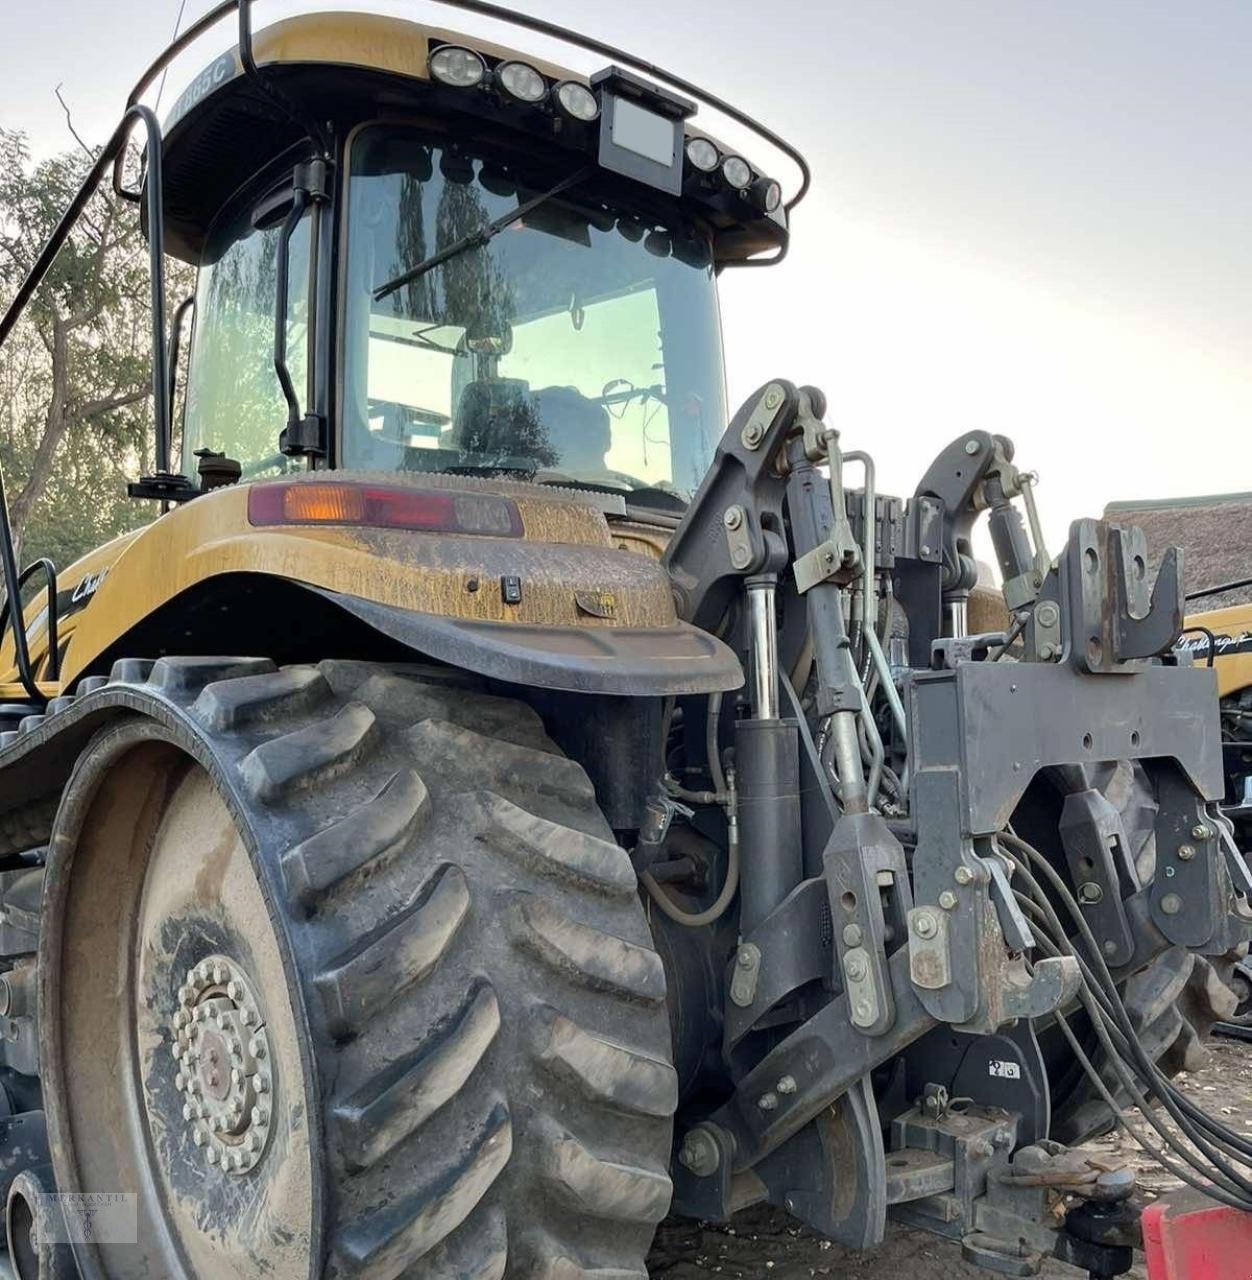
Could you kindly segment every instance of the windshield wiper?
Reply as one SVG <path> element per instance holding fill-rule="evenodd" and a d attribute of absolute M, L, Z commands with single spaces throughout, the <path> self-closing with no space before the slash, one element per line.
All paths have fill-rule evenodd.
<path fill-rule="evenodd" d="M 525 202 L 483 227 L 464 236 L 383 285 L 376 287 L 372 296 L 375 302 L 381 301 L 451 259 L 471 249 L 485 246 L 498 234 L 540 206 L 591 176 L 596 166 L 586 166 L 549 189 Z"/>

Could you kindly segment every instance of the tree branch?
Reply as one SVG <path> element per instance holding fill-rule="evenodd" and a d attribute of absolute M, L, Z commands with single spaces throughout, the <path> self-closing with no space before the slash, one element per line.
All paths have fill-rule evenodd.
<path fill-rule="evenodd" d="M 71 415 L 76 420 L 85 421 L 145 400 L 151 395 L 151 386 L 86 403 L 74 409 Z"/>
<path fill-rule="evenodd" d="M 55 91 L 55 95 L 63 110 L 69 132 L 87 156 L 94 162 L 96 158 L 96 153 L 83 139 L 76 130 L 73 123 L 70 109 L 62 93 L 62 84 L 57 84 Z"/>
<path fill-rule="evenodd" d="M 84 283 L 84 292 L 95 289 L 102 279 L 104 268 L 110 249 L 109 233 L 116 220 L 116 207 L 110 203 L 107 208 L 106 220 L 100 241 L 94 249 L 88 271 L 88 281 Z M 66 319 L 65 326 L 68 332 L 77 330 L 97 318 L 101 308 L 94 301 L 89 303 Z"/>
<path fill-rule="evenodd" d="M 11 504 L 10 511 L 15 548 L 20 547 L 22 532 L 30 511 L 43 493 L 50 477 L 55 456 L 69 425 L 69 416 L 66 411 L 69 378 L 67 335 L 59 317 L 53 315 L 52 366 L 53 390 L 45 419 L 45 428 L 35 452 L 26 482 Z"/>

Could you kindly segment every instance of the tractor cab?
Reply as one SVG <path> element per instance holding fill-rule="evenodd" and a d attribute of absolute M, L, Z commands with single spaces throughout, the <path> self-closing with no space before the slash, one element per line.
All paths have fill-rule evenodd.
<path fill-rule="evenodd" d="M 166 122 L 163 160 L 166 249 L 198 268 L 184 405 L 180 408 L 184 481 L 176 497 L 191 497 L 230 458 L 245 481 L 308 468 L 515 479 L 622 495 L 641 508 L 678 512 L 700 484 L 727 420 L 716 283 L 722 268 L 779 259 L 787 251 L 787 215 L 780 182 L 695 127 L 696 102 L 613 64 L 588 78 L 460 34 L 379 16 L 321 14 L 284 20 L 218 59 L 191 83 Z"/>
<path fill-rule="evenodd" d="M 38 707 L 107 658 L 119 635 L 153 650 L 167 645 L 165 610 L 195 613 L 176 643 L 213 648 L 238 604 L 240 581 L 263 581 L 265 644 L 283 660 L 300 660 L 297 636 L 336 633 L 345 649 L 384 639 L 488 674 L 523 670 L 529 684 L 617 695 L 731 686 L 743 678 L 731 651 L 679 618 L 659 555 L 709 469 L 727 421 L 716 277 L 726 268 L 775 264 L 787 253 L 789 216 L 809 184 L 801 154 L 732 104 L 606 43 L 481 0 L 434 1 L 562 44 L 595 61 L 586 75 L 474 36 L 369 13 L 307 13 L 253 32 L 253 0 L 222 0 L 147 68 L 77 200 L 0 320 L 2 345 L 96 187 L 111 169 L 115 194 L 141 207 L 151 260 L 153 467 L 127 488 L 132 498 L 159 503 L 163 518 L 61 571 L 73 580 L 68 607 L 50 562 L 18 570 L 0 492 L 0 566 L 11 598 L 41 573 L 48 605 L 13 635 L 13 691 Z M 195 76 L 162 122 L 143 100 L 172 61 L 231 18 L 238 38 Z M 702 111 L 729 121 L 763 153 L 750 158 L 703 130 Z M 167 311 L 167 256 L 195 268 L 195 285 Z M 126 185 L 125 148 L 141 128 L 146 146 L 142 184 Z M 185 567 L 157 547 L 216 548 Z M 558 588 L 549 584 L 553 543 L 564 549 Z M 300 587 L 290 599 L 283 588 L 296 557 Z"/>

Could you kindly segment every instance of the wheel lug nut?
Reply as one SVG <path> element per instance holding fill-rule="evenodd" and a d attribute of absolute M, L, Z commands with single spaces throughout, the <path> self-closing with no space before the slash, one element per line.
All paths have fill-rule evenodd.
<path fill-rule="evenodd" d="M 217 1165 L 219 1158 L 219 1154 L 216 1148 L 210 1147 L 206 1153 L 206 1157 L 210 1165 L 215 1166 Z"/>
<path fill-rule="evenodd" d="M 258 1036 L 254 1036 L 249 1045 L 249 1051 L 252 1056 L 257 1059 L 264 1059 L 266 1050 L 265 1042 Z"/>
<path fill-rule="evenodd" d="M 251 1028 L 257 1021 L 256 1014 L 250 1009 L 244 1008 L 239 1015 L 241 1023 L 244 1027 Z"/>
<path fill-rule="evenodd" d="M 226 994 L 232 1000 L 237 1001 L 241 993 L 241 987 L 237 981 L 231 979 L 226 986 Z"/>
<path fill-rule="evenodd" d="M 245 1139 L 245 1146 L 249 1153 L 254 1153 L 258 1150 L 260 1143 L 258 1135 L 254 1132 L 249 1132 Z"/>
<path fill-rule="evenodd" d="M 203 1129 L 198 1126 L 193 1129 L 193 1141 L 196 1147 L 202 1147 L 208 1139 Z"/>
<path fill-rule="evenodd" d="M 183 1106 L 182 1111 L 183 1117 L 185 1121 L 189 1122 L 195 1118 L 193 1109 L 190 1103 L 188 1103 Z"/>
<path fill-rule="evenodd" d="M 269 1078 L 262 1074 L 258 1073 L 253 1081 L 253 1087 L 257 1094 L 264 1094 L 269 1091 L 270 1083 Z"/>
<path fill-rule="evenodd" d="M 227 974 L 225 969 L 222 965 L 218 964 L 213 966 L 211 973 L 212 981 L 219 986 L 227 980 Z"/>
<path fill-rule="evenodd" d="M 268 1113 L 260 1107 L 255 1107 L 251 1109 L 250 1117 L 251 1123 L 259 1127 L 264 1127 L 268 1122 Z"/>

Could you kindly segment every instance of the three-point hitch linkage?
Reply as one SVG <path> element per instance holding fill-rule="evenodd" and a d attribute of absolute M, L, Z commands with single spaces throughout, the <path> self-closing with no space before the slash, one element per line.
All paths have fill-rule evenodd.
<path fill-rule="evenodd" d="M 719 1220 L 755 1198 L 778 1202 L 825 1234 L 863 1248 L 880 1241 L 889 1215 L 962 1239 L 967 1254 L 985 1265 L 1023 1275 L 1051 1253 L 1105 1276 L 1127 1270 L 1134 1229 L 1133 1175 L 1092 1163 L 1050 1139 L 1049 1043 L 1064 1037 L 1115 1105 L 1157 1094 L 1214 1142 L 1235 1139 L 1172 1093 L 1124 1007 L 1135 978 L 1178 949 L 1224 957 L 1252 935 L 1248 869 L 1215 802 L 1222 792 L 1220 741 L 1210 673 L 1172 655 L 1183 617 L 1178 552 L 1167 552 L 1151 588 L 1143 537 L 1136 529 L 1080 519 L 1055 561 L 1044 552 L 1030 484 L 1005 438 L 972 431 L 942 452 L 907 503 L 875 494 L 870 460 L 841 452 L 819 392 L 775 381 L 753 396 L 725 433 L 713 467 L 665 556 L 685 618 L 739 638 L 750 679 L 740 719 L 709 731 L 714 753 L 733 748 L 742 913 L 727 967 L 722 1050 L 735 1075 L 732 1095 L 680 1132 L 676 1198 L 682 1212 Z M 1004 584 L 1004 629 L 968 635 L 969 598 L 978 581 L 970 530 L 985 509 Z M 1146 802 L 1131 812 L 1107 783 L 1111 772 L 1135 780 Z M 844 463 L 865 463 L 866 488 L 844 489 Z M 1013 503 L 1023 497 L 1032 534 Z"/>

